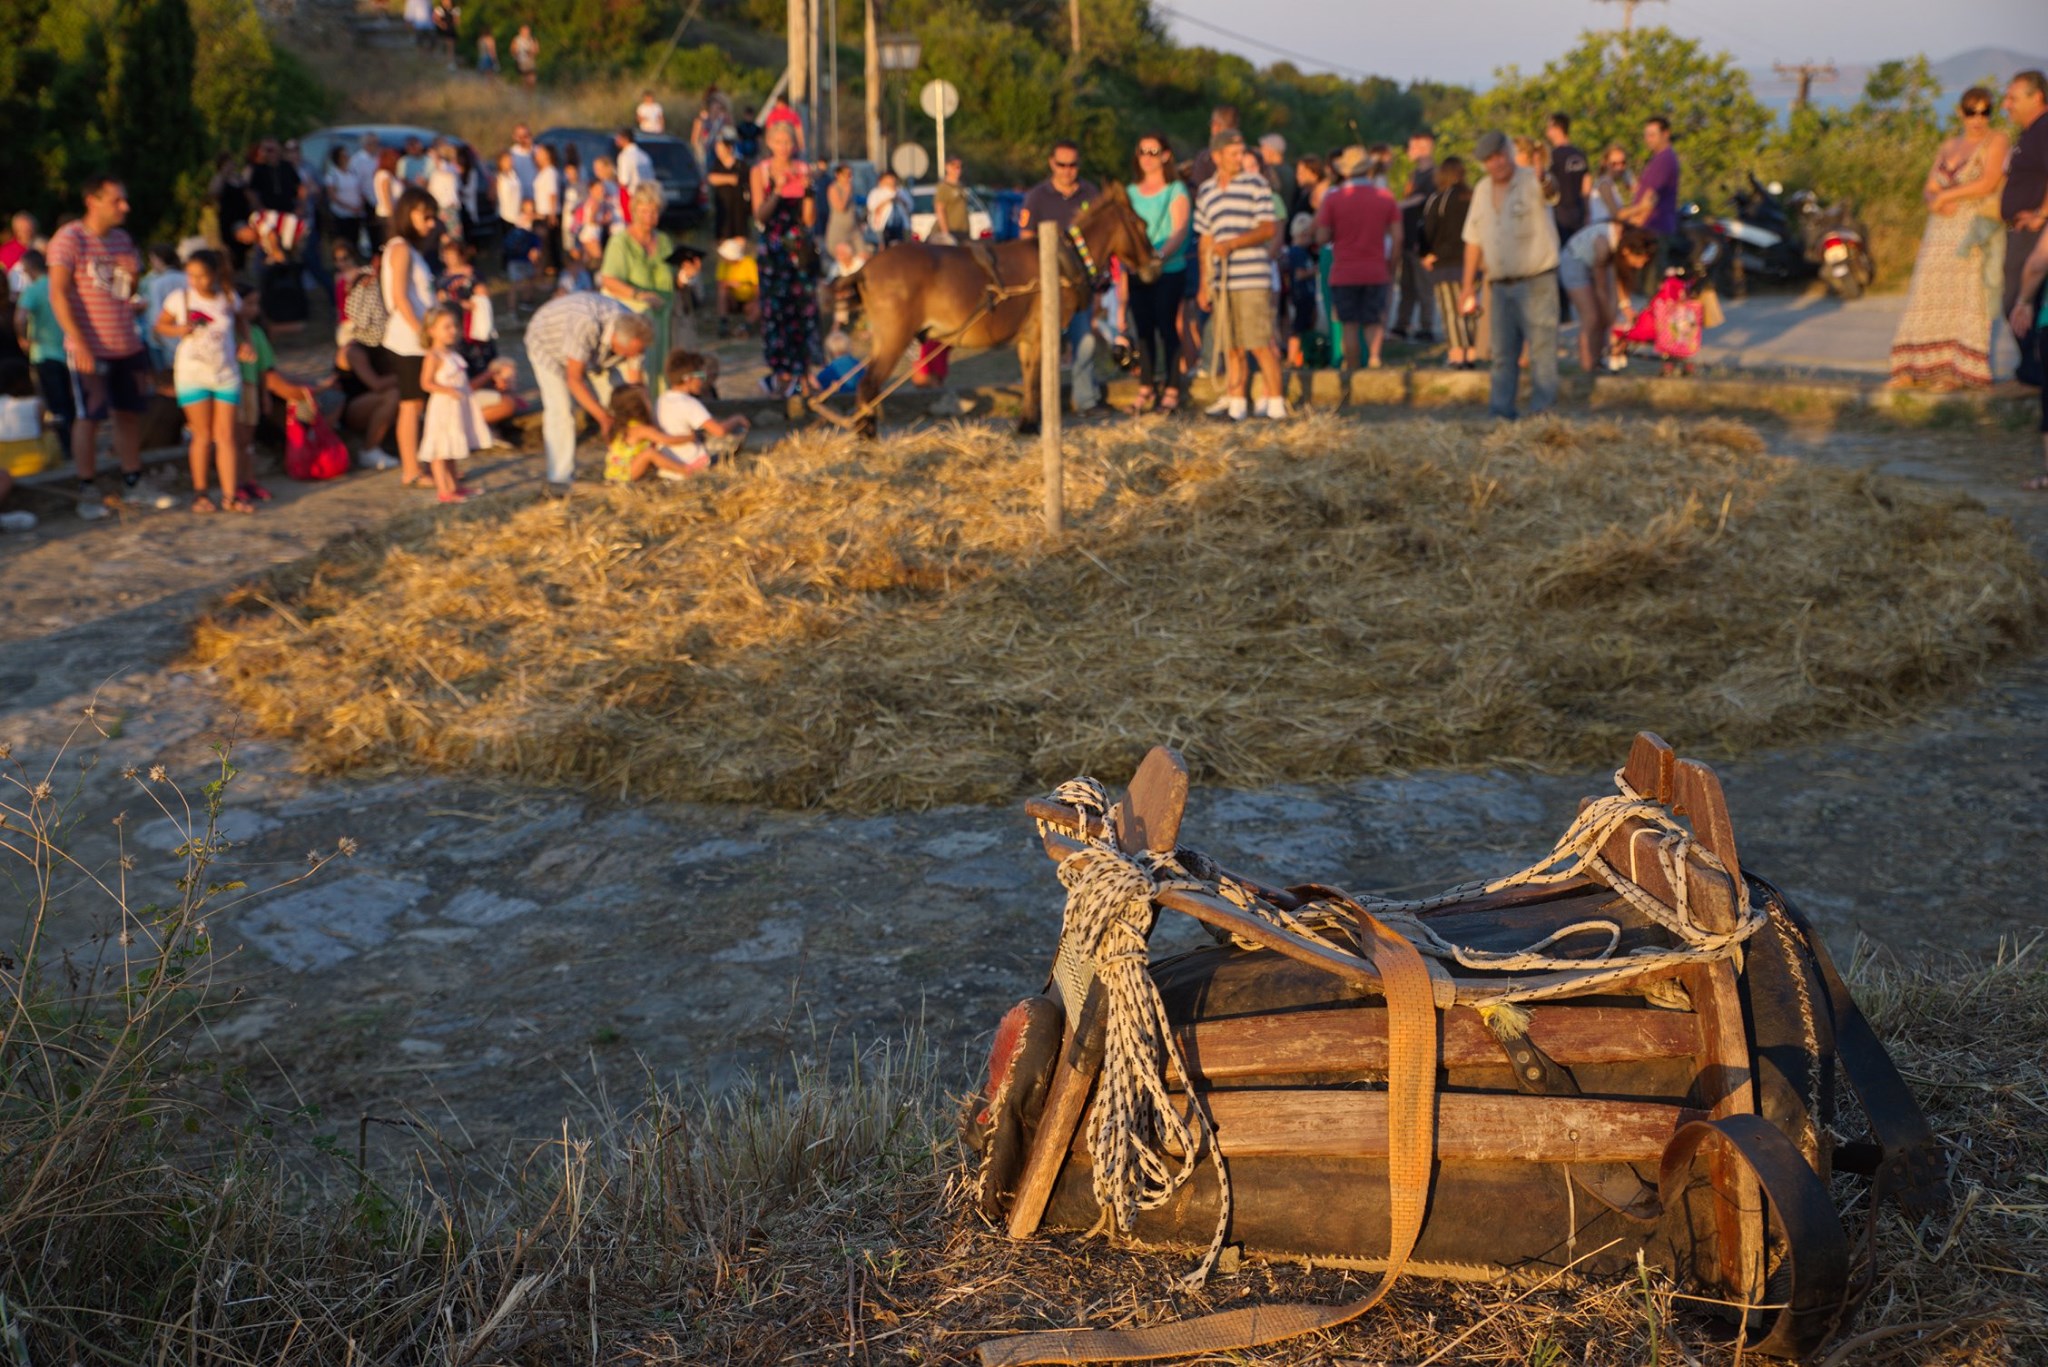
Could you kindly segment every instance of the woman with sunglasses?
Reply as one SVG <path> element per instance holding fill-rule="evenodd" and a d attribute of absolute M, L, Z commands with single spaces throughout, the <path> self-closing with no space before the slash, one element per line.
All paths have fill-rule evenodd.
<path fill-rule="evenodd" d="M 1998 210 L 1998 195 L 2003 179 L 2009 139 L 1990 125 L 1993 97 L 1988 89 L 1972 86 L 1959 100 L 1962 130 L 1942 144 L 1922 190 L 1929 212 L 1906 306 L 1891 347 L 1892 386 L 1949 389 L 1990 385 L 1988 320 L 1997 312 L 2003 269 L 2004 236 Z"/>
<path fill-rule="evenodd" d="M 1632 202 L 1635 196 L 1634 176 L 1630 173 L 1627 150 L 1618 144 L 1610 144 L 1602 154 L 1594 176 L 1593 192 L 1587 203 L 1589 225 L 1613 220 L 1620 210 Z"/>
<path fill-rule="evenodd" d="M 1137 178 L 1126 187 L 1130 202 L 1146 226 L 1150 242 L 1162 265 L 1157 278 L 1148 282 L 1129 277 L 1127 295 L 1130 326 L 1124 330 L 1136 341 L 1140 392 L 1133 412 L 1142 413 L 1155 407 L 1168 414 L 1178 410 L 1182 386 L 1179 314 L 1185 291 L 1191 200 L 1164 134 L 1149 131 L 1138 139 L 1135 154 Z"/>

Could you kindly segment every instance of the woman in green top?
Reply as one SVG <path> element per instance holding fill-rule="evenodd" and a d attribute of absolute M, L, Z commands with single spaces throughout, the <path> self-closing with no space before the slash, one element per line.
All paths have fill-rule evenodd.
<path fill-rule="evenodd" d="M 643 367 L 650 393 L 658 392 L 663 364 L 670 348 L 670 318 L 678 274 L 670 259 L 676 248 L 671 238 L 657 227 L 663 207 L 663 193 L 657 183 L 643 181 L 632 190 L 626 226 L 612 235 L 604 251 L 598 283 L 601 292 L 649 319 L 656 333 L 646 355 L 652 360 Z"/>
<path fill-rule="evenodd" d="M 1136 148 L 1138 179 L 1127 186 L 1130 202 L 1146 225 L 1150 242 L 1162 264 L 1158 276 L 1149 282 L 1127 277 L 1128 334 L 1133 337 L 1137 351 L 1140 386 L 1134 413 L 1144 413 L 1155 406 L 1166 413 L 1177 410 L 1183 385 L 1179 317 L 1186 284 L 1191 203 L 1169 144 L 1161 133 L 1152 132 L 1139 137 Z"/>

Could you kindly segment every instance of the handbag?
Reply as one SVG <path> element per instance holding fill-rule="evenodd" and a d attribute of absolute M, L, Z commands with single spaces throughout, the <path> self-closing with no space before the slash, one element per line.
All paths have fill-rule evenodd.
<path fill-rule="evenodd" d="M 337 478 L 349 471 L 350 459 L 346 444 L 317 412 L 307 421 L 295 409 L 287 415 L 284 469 L 289 478 L 304 481 L 322 481 Z"/>

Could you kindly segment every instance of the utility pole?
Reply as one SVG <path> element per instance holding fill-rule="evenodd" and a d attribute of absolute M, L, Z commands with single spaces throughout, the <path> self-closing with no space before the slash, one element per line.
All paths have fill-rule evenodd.
<path fill-rule="evenodd" d="M 863 81 L 867 159 L 876 166 L 882 167 L 884 155 L 881 115 L 882 78 L 880 62 L 876 0 L 864 0 L 864 74 Z"/>
<path fill-rule="evenodd" d="M 829 148 L 831 160 L 835 163 L 840 160 L 839 61 L 839 41 L 838 0 L 828 0 L 829 10 L 828 60 L 829 64 L 829 117 L 830 121 Z"/>
<path fill-rule="evenodd" d="M 809 98 L 811 39 L 807 0 L 787 0 L 787 37 L 788 83 L 786 96 L 792 109 L 802 110 Z M 807 130 L 807 137 L 813 130 Z"/>
<path fill-rule="evenodd" d="M 1604 3 L 1620 3 L 1623 7 L 1624 19 L 1622 29 L 1624 44 L 1632 32 L 1633 15 L 1638 5 L 1648 0 L 1600 0 Z"/>
<path fill-rule="evenodd" d="M 1808 62 L 1795 64 L 1774 64 L 1774 71 L 1781 79 L 1797 80 L 1797 92 L 1793 106 L 1795 110 L 1808 108 L 1810 102 L 1811 87 L 1816 81 L 1831 82 L 1838 78 L 1838 71 L 1832 62 L 1822 63 Z"/>

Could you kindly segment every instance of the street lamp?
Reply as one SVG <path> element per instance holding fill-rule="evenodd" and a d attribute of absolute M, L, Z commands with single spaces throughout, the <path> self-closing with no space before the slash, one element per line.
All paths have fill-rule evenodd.
<path fill-rule="evenodd" d="M 921 43 L 915 34 L 898 32 L 877 37 L 877 46 L 880 69 L 884 72 L 909 72 L 916 69 L 921 59 Z M 904 120 L 904 100 L 902 88 L 899 83 L 897 143 L 903 142 Z"/>

